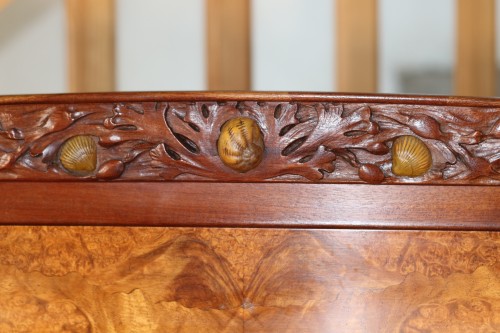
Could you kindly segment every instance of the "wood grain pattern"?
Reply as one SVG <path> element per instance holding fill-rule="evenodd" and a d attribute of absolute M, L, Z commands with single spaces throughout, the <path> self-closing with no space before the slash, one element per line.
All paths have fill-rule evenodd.
<path fill-rule="evenodd" d="M 378 65 L 377 36 L 377 0 L 337 0 L 336 16 L 337 26 L 337 86 L 339 91 L 368 92 L 376 92 L 377 88 L 377 69 Z"/>
<path fill-rule="evenodd" d="M 456 94 L 462 95 L 481 96 L 494 96 L 496 84 L 495 35 L 495 0 L 478 0 L 474 1 L 462 0 L 457 0 L 457 57 L 456 66 L 455 89 Z"/>
<path fill-rule="evenodd" d="M 500 183 L 500 108 L 486 107 L 429 105 L 425 98 L 415 98 L 413 103 L 393 104 L 389 97 L 384 104 L 375 95 L 371 103 L 360 97 L 358 102 L 345 103 L 332 94 L 330 103 L 311 95 L 312 102 L 283 102 L 273 100 L 243 100 L 239 94 L 232 93 L 234 100 L 212 101 L 220 95 L 191 94 L 191 102 L 177 101 L 179 94 L 165 95 L 155 102 L 126 102 L 102 103 L 32 104 L 28 98 L 24 104 L 0 105 L 0 178 L 6 180 L 173 180 L 216 180 L 245 182 L 280 181 L 319 181 L 333 183 L 365 182 L 369 183 L 468 184 L 496 185 Z M 217 143 L 222 125 L 229 120 L 243 116 L 253 119 L 263 132 L 265 152 L 260 166 L 244 174 L 233 170 L 223 164 L 217 152 Z M 396 138 L 408 135 L 418 137 L 430 150 L 432 157 L 431 169 L 414 178 L 394 174 L 391 167 L 392 163 L 391 147 Z M 68 140 L 81 135 L 91 136 L 98 145 L 98 166 L 92 173 L 76 174 L 63 166 L 60 160 L 61 146 Z"/>
<path fill-rule="evenodd" d="M 478 107 L 500 108 L 500 98 L 452 96 L 424 95 L 384 94 L 335 93 L 327 92 L 257 92 L 245 91 L 241 92 L 221 91 L 202 91 L 197 92 L 191 91 L 178 91 L 176 92 L 118 92 L 96 93 L 60 94 L 16 95 L 0 96 L 0 105 L 27 104 L 57 104 L 80 103 L 114 103 L 119 102 L 138 103 L 163 101 L 196 102 L 251 101 L 264 102 L 268 101 L 283 102 L 349 103 L 405 104 L 416 105 Z"/>
<path fill-rule="evenodd" d="M 115 81 L 115 10 L 114 0 L 65 0 L 68 28 L 68 49 L 70 90 L 74 92 L 114 91 Z"/>
<path fill-rule="evenodd" d="M 0 329 L 5 332 L 68 332 L 232 332 L 492 332 L 500 330 L 500 239 L 498 233 L 323 230 L 229 229 L 80 227 L 1 227 L 0 232 L 0 298 Z"/>
<path fill-rule="evenodd" d="M 399 186 L 292 184 L 246 184 L 179 182 L 175 183 L 53 183 L 5 182 L 0 184 L 0 193 L 4 193 L 0 202 L 0 224 L 83 225 L 120 225 L 139 226 L 143 225 L 225 227 L 333 228 L 361 228 L 463 230 L 500 230 L 500 187 L 458 186 Z"/>
<path fill-rule="evenodd" d="M 208 0 L 206 3 L 206 10 L 207 28 L 206 32 L 207 48 L 207 64 L 208 86 L 208 90 L 250 90 L 250 84 L 250 4 L 249 0 Z"/>

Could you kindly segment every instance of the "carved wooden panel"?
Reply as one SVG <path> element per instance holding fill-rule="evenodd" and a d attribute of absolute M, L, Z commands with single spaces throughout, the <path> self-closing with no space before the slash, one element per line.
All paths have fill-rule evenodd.
<path fill-rule="evenodd" d="M 0 232 L 0 331 L 6 332 L 211 332 L 500 332 L 500 234 L 485 232 L 311 230 L 168 228 L 80 227 L 1 227 Z"/>
<path fill-rule="evenodd" d="M 500 185 L 500 109 L 495 102 L 476 100 L 455 104 L 440 100 L 433 104 L 433 99 L 420 97 L 401 99 L 391 98 L 353 98 L 349 100 L 331 95 L 321 98 L 284 98 L 289 95 L 220 95 L 207 93 L 188 95 L 181 99 L 174 94 L 158 95 L 156 100 L 120 101 L 122 95 L 95 97 L 75 103 L 69 96 L 55 103 L 33 103 L 28 99 L 9 103 L 7 98 L 0 107 L 0 178 L 6 180 L 116 180 L 151 181 L 194 180 L 254 182 L 269 181 L 307 181 L 341 183 L 380 183 L 471 184 Z M 248 118 L 256 123 L 263 139 L 263 155 L 259 163 L 248 170 L 233 170 L 221 161 L 217 147 L 223 125 L 233 118 Z M 236 138 L 233 144 L 244 157 L 247 144 L 243 136 L 240 141 Z M 419 147 L 408 144 L 397 146 L 394 141 L 407 137 Z M 396 163 L 406 164 L 405 168 L 395 168 Z"/>

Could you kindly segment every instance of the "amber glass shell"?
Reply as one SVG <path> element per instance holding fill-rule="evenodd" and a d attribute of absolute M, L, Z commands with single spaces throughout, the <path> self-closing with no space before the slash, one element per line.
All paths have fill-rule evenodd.
<path fill-rule="evenodd" d="M 258 166 L 262 160 L 264 151 L 264 144 L 262 132 L 255 120 L 245 117 L 238 117 L 227 121 L 221 128 L 221 132 L 217 144 L 219 156 L 224 164 L 237 172 L 244 173 Z"/>
<path fill-rule="evenodd" d="M 413 136 L 406 135 L 397 138 L 394 142 L 392 148 L 392 171 L 396 176 L 418 177 L 423 175 L 428 172 L 432 164 L 432 156 L 430 151 L 422 140 Z"/>
<path fill-rule="evenodd" d="M 78 135 L 67 140 L 62 146 L 60 152 L 60 160 L 62 165 L 66 170 L 77 173 L 91 173 L 96 169 L 97 161 L 97 146 L 94 140 L 91 136 L 82 135 Z"/>

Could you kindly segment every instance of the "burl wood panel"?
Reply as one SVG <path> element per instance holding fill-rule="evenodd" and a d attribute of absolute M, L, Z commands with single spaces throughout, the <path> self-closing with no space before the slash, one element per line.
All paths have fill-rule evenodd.
<path fill-rule="evenodd" d="M 309 230 L 186 228 L 65 227 L 19 227 L 0 227 L 0 332 L 11 332 L 318 332 L 500 332 L 500 234 L 485 232 Z"/>

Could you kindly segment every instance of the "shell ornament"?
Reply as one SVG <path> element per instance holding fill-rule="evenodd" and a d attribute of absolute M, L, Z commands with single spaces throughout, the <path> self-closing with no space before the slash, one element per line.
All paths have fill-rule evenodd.
<path fill-rule="evenodd" d="M 432 164 L 432 156 L 430 151 L 423 141 L 417 137 L 406 135 L 397 138 L 394 142 L 392 148 L 392 171 L 396 176 L 418 177 L 423 175 L 428 172 Z"/>
<path fill-rule="evenodd" d="M 264 151 L 264 145 L 263 136 L 261 130 L 254 119 L 243 117 L 239 117 L 227 121 L 221 128 L 221 133 L 217 142 L 218 154 L 224 164 L 237 172 L 244 173 L 258 166 L 262 160 Z"/>
<path fill-rule="evenodd" d="M 96 168 L 97 162 L 97 146 L 92 136 L 80 135 L 71 138 L 64 143 L 61 148 L 59 157 L 62 165 L 68 171 L 80 174 L 85 174 L 93 172 Z"/>

